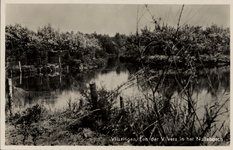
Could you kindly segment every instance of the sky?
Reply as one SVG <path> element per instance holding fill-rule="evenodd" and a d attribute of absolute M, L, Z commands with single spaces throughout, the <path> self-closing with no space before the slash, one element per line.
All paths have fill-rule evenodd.
<path fill-rule="evenodd" d="M 6 25 L 18 23 L 32 30 L 37 31 L 37 29 L 51 23 L 54 28 L 60 28 L 61 32 L 71 31 L 78 32 L 87 33 L 108 34 L 112 36 L 118 33 L 125 34 L 136 33 L 137 16 L 141 18 L 138 24 L 139 28 L 143 28 L 146 26 L 153 31 L 154 25 L 152 22 L 152 15 L 156 19 L 161 18 L 163 23 L 176 27 L 181 9 L 183 5 L 151 4 L 147 5 L 147 9 L 143 4 L 137 5 L 139 4 L 6 4 L 5 11 L 5 23 Z M 192 5 L 188 4 L 184 6 L 181 18 L 180 25 L 186 24 L 203 26 L 203 28 L 216 24 L 219 26 L 230 27 L 230 5 Z"/>

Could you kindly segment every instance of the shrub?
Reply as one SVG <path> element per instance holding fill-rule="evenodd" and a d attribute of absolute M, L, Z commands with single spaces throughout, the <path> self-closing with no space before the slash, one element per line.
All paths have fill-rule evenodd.
<path fill-rule="evenodd" d="M 38 138 L 38 136 L 42 134 L 42 132 L 36 124 L 37 123 L 42 119 L 42 108 L 39 104 L 35 105 L 26 109 L 26 110 L 21 113 L 23 114 L 15 114 L 15 119 L 18 118 L 14 123 L 13 123 L 18 130 L 19 133 L 23 135 L 23 137 L 22 141 L 25 146 L 25 141 L 28 137 L 30 134 L 33 138 L 34 145 L 36 145 L 36 141 Z"/>

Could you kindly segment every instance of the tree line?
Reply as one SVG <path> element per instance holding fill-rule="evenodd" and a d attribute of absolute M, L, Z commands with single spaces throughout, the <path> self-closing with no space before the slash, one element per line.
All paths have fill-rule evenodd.
<path fill-rule="evenodd" d="M 215 56 L 222 55 L 230 55 L 230 29 L 219 27 L 215 24 L 213 24 L 205 29 L 200 26 L 183 25 L 179 27 L 179 30 L 171 26 L 156 24 L 154 30 L 148 29 L 146 25 L 139 34 L 130 34 L 128 35 L 117 33 L 112 37 L 106 34 L 102 35 L 95 32 L 90 34 L 86 34 L 79 31 L 76 33 L 72 31 L 70 32 L 61 32 L 59 28 L 56 29 L 49 24 L 37 29 L 37 32 L 31 30 L 19 24 L 5 26 L 5 36 L 6 60 L 25 61 L 28 59 L 27 54 L 34 54 L 28 56 L 40 57 L 42 60 L 47 58 L 47 51 L 52 50 L 68 50 L 74 59 L 79 59 L 85 56 L 92 58 L 102 58 L 108 55 L 118 55 L 132 57 L 136 59 L 147 56 L 162 55 L 168 56 L 171 55 L 175 55 L 185 57 L 193 57 L 194 59 L 201 55 Z"/>
<path fill-rule="evenodd" d="M 27 57 L 27 54 L 34 54 L 29 56 L 39 57 L 43 59 L 47 58 L 47 51 L 51 50 L 55 51 L 60 50 L 68 50 L 73 57 L 74 55 L 74 59 L 79 59 L 83 56 L 88 56 L 92 58 L 106 57 L 108 54 L 117 55 L 119 51 L 123 46 L 122 42 L 122 38 L 126 38 L 126 36 L 118 33 L 113 37 L 105 34 L 103 35 L 95 33 L 89 34 L 85 34 L 81 32 L 74 33 L 73 31 L 69 32 L 60 32 L 59 28 L 55 28 L 50 24 L 43 27 L 37 29 L 37 32 L 31 30 L 19 24 L 13 25 L 7 25 L 5 28 L 5 36 L 6 60 L 24 61 Z"/>

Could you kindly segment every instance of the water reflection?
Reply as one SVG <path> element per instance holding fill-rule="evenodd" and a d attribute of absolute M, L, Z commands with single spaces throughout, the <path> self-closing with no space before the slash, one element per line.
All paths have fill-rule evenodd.
<path fill-rule="evenodd" d="M 91 80 L 95 81 L 98 89 L 104 87 L 108 90 L 112 90 L 123 84 L 124 82 L 128 81 L 129 77 L 138 70 L 138 67 L 133 64 L 127 63 L 121 63 L 118 58 L 109 58 L 108 62 L 106 67 L 95 70 L 92 70 L 81 73 L 74 72 L 59 74 L 42 74 L 34 76 L 26 76 L 15 78 L 13 78 L 13 86 L 14 84 L 13 96 L 15 108 L 18 109 L 23 108 L 36 103 L 40 103 L 51 109 L 61 109 L 67 107 L 67 100 L 78 101 L 81 97 L 81 93 L 88 89 L 89 89 L 89 84 Z M 229 67 L 223 67 L 221 68 L 216 68 L 203 70 L 199 70 L 198 72 L 196 81 L 191 84 L 189 84 L 188 88 L 193 98 L 198 100 L 198 106 L 200 106 L 213 101 L 215 99 L 224 99 L 230 97 L 225 95 L 230 92 L 230 71 Z M 175 79 L 174 75 L 170 74 L 164 81 L 163 87 L 160 88 L 166 93 L 161 93 L 161 89 L 159 94 L 165 95 L 168 99 L 172 97 L 172 99 L 180 99 L 182 90 L 179 87 Z M 122 97 L 126 98 L 129 96 L 141 96 L 139 90 L 140 92 L 142 88 L 142 84 L 139 84 L 126 89 L 122 93 Z M 188 81 L 189 76 L 183 78 Z M 145 87 L 144 90 L 148 90 Z"/>
<path fill-rule="evenodd" d="M 117 73 L 116 69 L 115 71 L 109 71 L 108 73 L 98 74 L 96 78 L 94 78 L 94 82 L 95 82 L 97 87 L 99 88 L 104 87 L 109 90 L 112 90 L 119 86 L 125 82 L 127 82 L 129 76 L 129 72 L 128 71 Z"/>

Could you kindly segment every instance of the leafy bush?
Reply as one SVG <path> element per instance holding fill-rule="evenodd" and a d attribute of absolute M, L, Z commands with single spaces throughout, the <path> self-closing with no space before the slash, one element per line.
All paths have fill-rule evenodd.
<path fill-rule="evenodd" d="M 15 114 L 14 120 L 15 119 L 16 119 L 14 123 L 13 121 L 14 126 L 17 128 L 19 133 L 23 135 L 23 139 L 22 140 L 24 145 L 25 145 L 25 141 L 28 137 L 30 134 L 33 138 L 34 145 L 36 145 L 36 141 L 39 135 L 43 134 L 42 133 L 41 129 L 34 124 L 37 123 L 42 119 L 42 108 L 39 104 L 35 105 L 26 109 L 26 110 L 21 113 L 23 114 Z"/>

